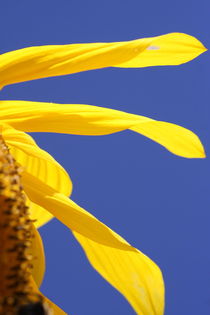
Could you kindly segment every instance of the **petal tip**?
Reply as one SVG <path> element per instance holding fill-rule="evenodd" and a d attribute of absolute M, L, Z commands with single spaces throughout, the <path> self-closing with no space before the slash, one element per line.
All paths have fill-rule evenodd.
<path fill-rule="evenodd" d="M 197 159 L 202 159 L 206 158 L 206 153 L 204 147 L 200 141 L 199 139 L 200 144 L 199 142 L 199 147 L 198 145 L 196 149 L 195 147 L 194 153 L 190 154 L 190 156 L 185 156 L 186 158 Z"/>
<path fill-rule="evenodd" d="M 206 158 L 206 154 L 204 148 L 203 149 L 201 152 L 199 157 L 202 158 Z"/>
<path fill-rule="evenodd" d="M 206 158 L 206 154 L 205 149 L 202 143 L 198 137 L 199 145 L 197 147 L 197 154 L 196 158 Z"/>
<path fill-rule="evenodd" d="M 201 42 L 200 53 L 200 54 L 204 53 L 209 50 L 207 49 L 209 48 L 206 48 Z"/>

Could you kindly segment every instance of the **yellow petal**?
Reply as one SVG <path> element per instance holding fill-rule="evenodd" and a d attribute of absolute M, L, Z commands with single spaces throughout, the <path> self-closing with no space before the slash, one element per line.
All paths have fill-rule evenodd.
<path fill-rule="evenodd" d="M 83 247 L 95 268 L 118 290 L 127 298 L 138 314 L 145 315 L 151 314 L 162 315 L 163 309 L 164 289 L 162 277 L 160 270 L 152 261 L 136 249 L 131 246 L 120 236 L 65 196 L 55 191 L 50 187 L 31 175 L 23 172 L 23 179 L 24 189 L 27 195 L 33 202 L 38 204 L 49 211 L 62 222 L 73 231 L 76 237 Z"/>
<path fill-rule="evenodd" d="M 45 151 L 39 148 L 36 144 L 33 138 L 23 132 L 14 129 L 7 125 L 3 125 L 2 128 L 2 134 L 5 141 L 9 148 L 11 153 L 18 163 L 23 166 L 25 170 L 59 191 L 66 195 L 70 195 L 72 190 L 72 186 L 71 181 L 68 175 L 61 165 L 49 154 Z"/>
<path fill-rule="evenodd" d="M 22 178 L 24 189 L 29 199 L 36 204 L 37 204 L 53 214 L 55 217 L 72 230 L 76 231 L 81 234 L 97 242 L 113 247 L 129 250 L 135 250 L 129 245 L 121 238 L 109 228 L 88 212 L 79 206 L 71 200 L 62 194 L 57 192 L 49 186 L 39 180 L 31 175 L 23 171 Z"/>
<path fill-rule="evenodd" d="M 171 33 L 165 35 L 122 42 L 104 43 L 73 44 L 69 45 L 55 45 L 32 47 L 25 48 L 0 55 L 0 87 L 10 84 L 47 77 L 63 75 L 94 69 L 114 66 L 117 67 L 142 67 L 158 65 L 175 65 L 189 61 L 205 51 L 206 49 L 199 41 L 190 35 L 179 33 Z"/>
<path fill-rule="evenodd" d="M 142 116 L 127 113 L 111 109 L 88 105 L 71 104 L 57 104 L 33 102 L 21 101 L 1 101 L 0 104 L 2 121 L 9 124 L 18 129 L 30 132 L 49 132 L 66 133 L 82 135 L 105 135 L 128 129 L 132 130 L 148 137 L 162 145 L 174 154 L 189 158 L 201 158 L 205 157 L 204 149 L 198 137 L 192 132 L 182 127 L 169 123 L 158 121 Z"/>
<path fill-rule="evenodd" d="M 151 41 L 148 47 L 138 55 L 130 60 L 124 62 L 122 63 L 120 62 L 115 66 L 120 67 L 126 67 L 124 68 L 136 67 L 134 68 L 141 67 L 171 65 L 179 65 L 187 62 L 195 58 L 207 50 L 200 41 L 198 41 L 195 37 L 182 33 L 170 33 L 165 35 L 154 37 Z"/>
<path fill-rule="evenodd" d="M 191 131 L 187 129 L 177 125 L 165 122 L 159 121 L 152 121 L 137 125 L 131 128 L 130 129 L 143 135 L 157 142 L 165 147 L 174 154 L 188 158 L 205 158 L 205 152 L 203 147 L 198 137 Z"/>
<path fill-rule="evenodd" d="M 41 284 L 44 277 L 45 269 L 45 257 L 43 245 L 41 237 L 35 227 L 33 229 L 33 233 L 34 237 L 32 238 L 32 242 L 31 253 L 33 258 L 32 263 L 33 267 L 32 271 L 32 275 L 38 287 L 40 287 Z"/>
<path fill-rule="evenodd" d="M 74 235 L 83 248 L 91 264 L 99 273 L 125 297 L 139 315 L 163 315 L 164 307 L 164 285 L 161 272 L 157 265 L 146 256 L 139 251 L 128 251 L 110 247 L 95 242 L 75 232 Z"/>
<path fill-rule="evenodd" d="M 48 132 L 65 133 L 83 135 L 103 135 L 112 133 L 126 129 L 141 122 L 150 121 L 151 119 L 142 116 L 134 115 L 119 111 L 101 107 L 89 105 L 71 104 L 59 104 L 39 102 L 17 101 L 0 101 L 0 117 L 1 121 L 10 125 L 19 130 L 27 132 Z"/>

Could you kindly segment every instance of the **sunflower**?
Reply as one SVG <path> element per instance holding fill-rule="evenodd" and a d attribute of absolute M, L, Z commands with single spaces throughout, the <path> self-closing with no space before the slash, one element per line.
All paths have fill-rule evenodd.
<path fill-rule="evenodd" d="M 91 214 L 69 199 L 72 189 L 72 183 L 67 173 L 55 159 L 45 151 L 38 147 L 33 138 L 24 132 L 51 132 L 84 135 L 105 135 L 128 129 L 146 136 L 162 145 L 174 154 L 189 158 L 205 158 L 204 149 L 198 137 L 192 132 L 182 127 L 167 122 L 157 121 L 150 118 L 101 107 L 77 104 L 57 104 L 6 100 L 0 101 L 1 151 L 0 168 L 1 226 L 4 231 L 2 241 L 2 251 L 6 253 L 0 260 L 1 270 L 8 270 L 2 273 L 3 280 L 0 289 L 1 297 L 0 306 L 4 314 L 21 314 L 21 310 L 41 307 L 47 315 L 52 309 L 55 314 L 65 314 L 62 310 L 40 294 L 38 290 L 44 274 L 44 254 L 41 240 L 37 228 L 46 223 L 54 216 L 69 228 L 83 248 L 93 267 L 128 300 L 138 315 L 162 315 L 164 310 L 164 285 L 161 271 L 155 263 Z M 0 87 L 19 82 L 107 67 L 144 67 L 158 65 L 176 65 L 189 61 L 205 51 L 205 47 L 196 38 L 180 33 L 172 33 L 156 37 L 140 39 L 125 42 L 58 45 L 25 48 L 0 55 Z M 20 185 L 20 180 L 23 185 L 23 190 Z"/>

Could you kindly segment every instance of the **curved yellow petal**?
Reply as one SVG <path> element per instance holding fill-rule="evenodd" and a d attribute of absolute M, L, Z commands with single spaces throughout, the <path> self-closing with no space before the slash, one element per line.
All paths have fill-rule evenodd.
<path fill-rule="evenodd" d="M 72 230 L 76 231 L 81 234 L 97 242 L 113 247 L 129 250 L 135 250 L 131 246 L 104 224 L 88 212 L 79 206 L 71 200 L 62 194 L 57 192 L 49 186 L 39 180 L 31 175 L 23 171 L 22 179 L 24 190 L 31 201 L 37 204 L 53 214 L 55 217 Z"/>
<path fill-rule="evenodd" d="M 71 104 L 57 104 L 33 102 L 21 101 L 0 101 L 1 117 L 2 121 L 9 124 L 18 129 L 30 132 L 51 132 L 66 133 L 82 135 L 104 135 L 114 133 L 126 129 L 130 129 L 148 137 L 162 145 L 174 154 L 189 158 L 201 158 L 205 157 L 204 149 L 198 137 L 192 132 L 182 127 L 169 123 L 154 120 L 143 116 L 131 114 L 124 112 L 106 108 L 89 105 Z"/>
<path fill-rule="evenodd" d="M 119 67 L 132 68 L 153 66 L 174 65 L 179 65 L 187 62 L 195 58 L 199 55 L 207 50 L 199 40 L 194 37 L 187 34 L 181 33 L 171 33 L 164 35 L 155 37 L 150 39 L 151 41 L 148 47 L 137 55 L 137 56 L 129 60 L 122 63 L 120 62 L 114 66 Z"/>
<path fill-rule="evenodd" d="M 59 104 L 39 102 L 19 101 L 0 101 L 0 120 L 4 123 L 8 124 L 19 130 L 27 132 L 46 132 L 65 133 L 83 135 L 104 135 L 127 129 L 132 126 L 147 121 L 151 121 L 151 119 L 141 116 L 130 114 L 112 109 L 89 105 L 73 104 Z"/>
<path fill-rule="evenodd" d="M 72 186 L 71 181 L 67 173 L 61 165 L 49 154 L 45 151 L 39 148 L 36 144 L 32 137 L 7 125 L 2 125 L 2 134 L 5 141 L 9 148 L 11 153 L 18 163 L 29 173 L 43 181 L 65 195 L 70 195 L 72 190 Z"/>
<path fill-rule="evenodd" d="M 0 55 L 0 87 L 10 84 L 20 82 L 42 78 L 70 74 L 82 71 L 114 66 L 115 67 L 142 67 L 158 65 L 175 65 L 189 61 L 205 51 L 206 49 L 199 41 L 190 35 L 179 33 L 171 33 L 165 35 L 122 42 L 104 43 L 71 44 L 69 45 L 55 45 L 32 47 L 25 48 Z"/>
<path fill-rule="evenodd" d="M 143 124 L 140 124 L 130 128 L 130 130 L 134 131 L 143 135 L 153 140 L 162 145 L 171 152 L 177 155 L 182 156 L 188 158 L 205 158 L 205 152 L 203 147 L 198 137 L 191 131 L 187 129 L 177 125 L 165 122 L 159 121 L 150 121 L 152 122 L 147 122 Z"/>
<path fill-rule="evenodd" d="M 33 236 L 32 241 L 31 252 L 33 259 L 31 262 L 33 266 L 32 273 L 32 275 L 38 287 L 40 287 L 44 277 L 45 269 L 45 258 L 44 249 L 41 237 L 39 233 L 35 227 L 33 228 L 33 232 L 34 238 Z"/>
<path fill-rule="evenodd" d="M 49 211 L 62 222 L 73 231 L 76 237 L 85 250 L 92 264 L 105 278 L 109 282 L 126 297 L 138 314 L 145 315 L 151 314 L 162 315 L 164 302 L 164 287 L 161 273 L 158 267 L 148 258 L 128 243 L 120 236 L 65 196 L 57 192 L 36 178 L 24 172 L 23 179 L 24 189 L 31 200 Z"/>
<path fill-rule="evenodd" d="M 139 315 L 163 315 L 164 309 L 164 284 L 161 272 L 157 265 L 140 251 L 127 251 L 103 245 L 93 241 L 80 234 L 73 232 L 74 235 L 83 248 L 91 264 L 101 275 L 125 297 Z"/>

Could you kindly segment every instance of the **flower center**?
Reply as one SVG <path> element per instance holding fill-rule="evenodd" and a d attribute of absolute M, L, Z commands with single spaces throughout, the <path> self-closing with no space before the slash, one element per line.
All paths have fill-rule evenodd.
<path fill-rule="evenodd" d="M 42 313 L 35 310 L 40 310 L 42 306 L 42 298 L 40 294 L 34 291 L 30 284 L 31 271 L 33 266 L 31 262 L 33 257 L 30 252 L 33 236 L 32 221 L 29 217 L 28 210 L 20 181 L 20 176 L 21 170 L 11 155 L 1 136 L 0 137 L 0 314 L 9 315 L 20 314 L 46 314 L 43 307 Z"/>

